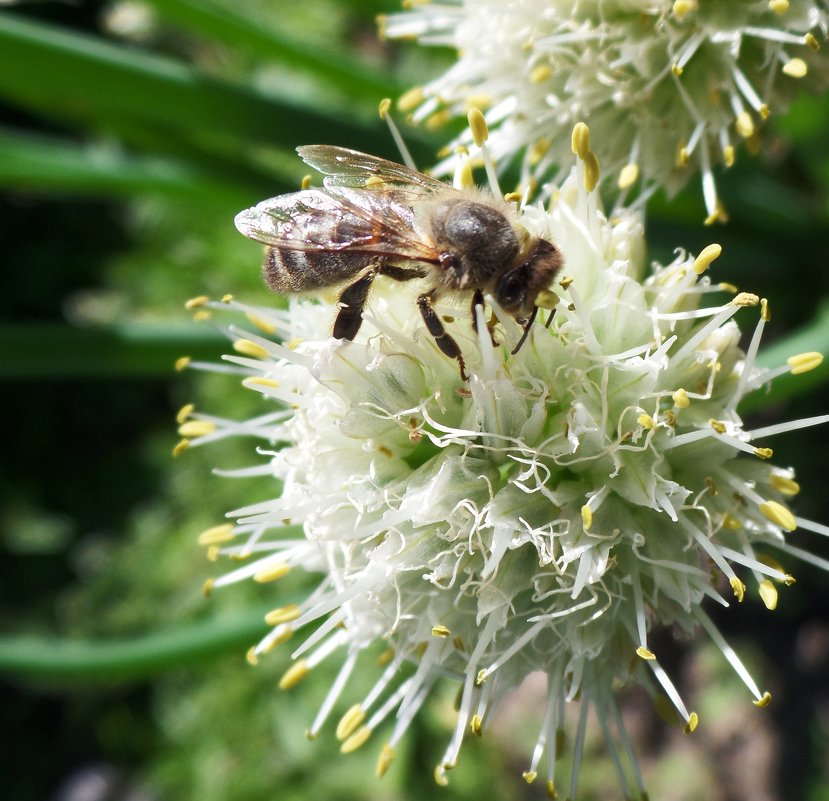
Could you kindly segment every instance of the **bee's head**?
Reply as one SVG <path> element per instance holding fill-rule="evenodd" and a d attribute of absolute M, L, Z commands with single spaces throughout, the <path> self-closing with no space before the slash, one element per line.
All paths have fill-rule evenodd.
<path fill-rule="evenodd" d="M 562 265 L 563 261 L 560 253 L 552 243 L 543 239 L 536 239 L 527 252 L 527 257 L 517 266 L 501 275 L 494 287 L 493 294 L 499 305 L 518 320 L 529 320 L 535 306 L 538 294 L 549 287 Z"/>

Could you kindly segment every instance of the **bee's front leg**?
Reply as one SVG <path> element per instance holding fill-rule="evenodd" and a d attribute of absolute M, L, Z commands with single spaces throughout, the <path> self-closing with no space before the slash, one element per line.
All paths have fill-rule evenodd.
<path fill-rule="evenodd" d="M 345 288 L 340 295 L 338 303 L 340 308 L 334 323 L 332 335 L 338 339 L 353 340 L 358 332 L 362 322 L 362 315 L 372 284 L 380 269 L 382 263 L 378 261 L 369 265 L 359 276 L 356 280 Z"/>
<path fill-rule="evenodd" d="M 417 300 L 418 307 L 428 331 L 434 338 L 439 348 L 445 355 L 458 361 L 462 381 L 468 380 L 461 351 L 456 341 L 446 332 L 443 324 L 432 305 L 435 293 L 433 289 L 432 291 L 419 296 Z"/>

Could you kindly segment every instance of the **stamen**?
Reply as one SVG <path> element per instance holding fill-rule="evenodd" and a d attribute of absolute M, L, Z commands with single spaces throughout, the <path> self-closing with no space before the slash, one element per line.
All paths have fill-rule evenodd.
<path fill-rule="evenodd" d="M 396 125 L 390 112 L 391 106 L 391 99 L 385 98 L 380 102 L 378 111 L 380 118 L 386 122 L 396 146 L 402 157 L 404 164 L 412 170 L 416 170 L 416 166 L 407 146 Z"/>

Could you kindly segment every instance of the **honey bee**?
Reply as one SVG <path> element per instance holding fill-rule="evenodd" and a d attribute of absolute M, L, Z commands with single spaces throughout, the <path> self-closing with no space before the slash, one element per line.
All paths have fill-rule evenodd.
<path fill-rule="evenodd" d="M 294 294 L 343 284 L 332 336 L 352 341 L 358 332 L 372 284 L 379 274 L 400 282 L 423 279 L 424 290 L 417 298 L 417 306 L 427 329 L 442 352 L 458 362 L 462 379 L 467 380 L 462 352 L 433 307 L 442 296 L 471 294 L 473 328 L 476 327 L 475 309 L 488 294 L 525 329 L 513 353 L 524 343 L 537 313 L 537 295 L 548 288 L 563 264 L 561 254 L 552 242 L 533 236 L 519 223 L 515 207 L 482 191 L 461 191 L 445 183 L 397 163 L 337 146 L 313 145 L 296 149 L 302 159 L 325 176 L 322 189 L 312 188 L 268 199 L 236 216 L 235 225 L 242 234 L 268 246 L 263 266 L 264 280 L 278 294 Z"/>

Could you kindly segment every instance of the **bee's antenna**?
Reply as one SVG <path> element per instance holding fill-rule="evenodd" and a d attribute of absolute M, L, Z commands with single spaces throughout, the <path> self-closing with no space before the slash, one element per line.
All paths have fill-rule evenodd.
<path fill-rule="evenodd" d="M 527 339 L 538 312 L 538 306 L 534 306 L 532 311 L 524 327 L 523 332 L 517 344 L 511 352 L 511 355 L 516 355 Z M 552 313 L 550 316 L 550 321 L 552 318 Z"/>
<path fill-rule="evenodd" d="M 386 122 L 397 147 L 406 166 L 413 170 L 417 170 L 414 160 L 411 155 L 399 130 L 390 113 L 392 102 L 389 98 L 384 98 L 379 105 L 379 112 L 380 118 Z"/>

